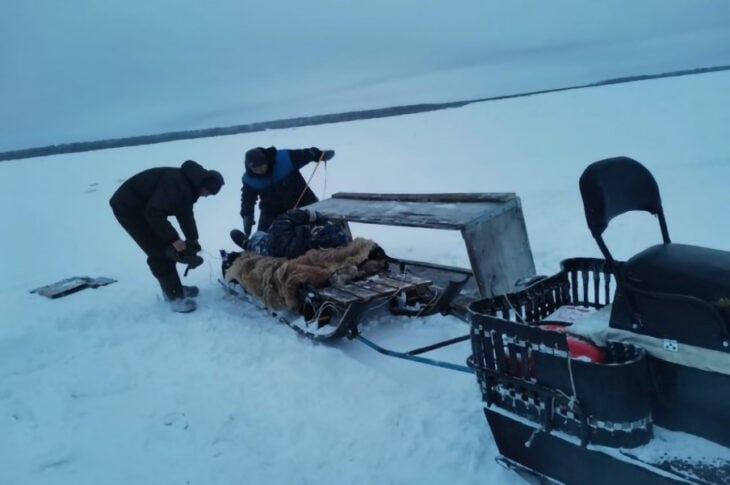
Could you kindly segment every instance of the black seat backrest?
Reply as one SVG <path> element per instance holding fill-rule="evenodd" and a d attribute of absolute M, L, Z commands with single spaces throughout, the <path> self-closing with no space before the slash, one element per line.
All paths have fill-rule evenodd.
<path fill-rule="evenodd" d="M 627 212 L 636 210 L 650 212 L 658 217 L 664 243 L 670 242 L 658 187 L 654 178 L 648 170 L 638 162 L 628 157 L 615 157 L 594 162 L 584 170 L 579 182 L 587 224 L 609 264 L 613 265 L 614 261 L 603 240 L 602 235 L 612 218 Z"/>

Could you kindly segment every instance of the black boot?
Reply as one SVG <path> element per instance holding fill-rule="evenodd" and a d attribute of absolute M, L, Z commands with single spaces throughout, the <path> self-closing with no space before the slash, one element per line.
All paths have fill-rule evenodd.
<path fill-rule="evenodd" d="M 245 250 L 247 249 L 247 244 L 249 239 L 247 235 L 243 232 L 239 230 L 235 229 L 230 232 L 230 236 L 233 242 L 241 248 Z"/>
<path fill-rule="evenodd" d="M 188 286 L 184 285 L 182 286 L 183 290 L 183 295 L 185 298 L 189 298 L 196 297 L 199 295 L 199 288 L 196 286 Z"/>
<path fill-rule="evenodd" d="M 194 300 L 184 297 L 186 296 L 182 285 L 179 276 L 176 271 L 170 273 L 157 278 L 160 284 L 165 299 L 170 302 L 171 309 L 176 312 L 185 313 L 193 311 L 198 307 Z"/>

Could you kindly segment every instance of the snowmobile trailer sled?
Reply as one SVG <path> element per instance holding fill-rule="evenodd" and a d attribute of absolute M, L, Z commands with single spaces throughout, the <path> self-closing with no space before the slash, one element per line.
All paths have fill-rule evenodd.
<path fill-rule="evenodd" d="M 498 460 L 534 483 L 591 484 L 595 485 L 692 483 L 701 484 L 730 484 L 730 252 L 671 242 L 657 185 L 649 170 L 631 158 L 619 157 L 596 162 L 587 167 L 579 180 L 587 224 L 604 258 L 573 258 L 562 261 L 559 272 L 521 290 L 472 302 L 468 306 L 471 329 L 472 354 L 468 363 L 475 369 L 483 400 L 485 414 L 501 456 Z M 662 241 L 625 261 L 615 261 L 602 236 L 612 218 L 632 210 L 647 211 L 657 217 Z"/>

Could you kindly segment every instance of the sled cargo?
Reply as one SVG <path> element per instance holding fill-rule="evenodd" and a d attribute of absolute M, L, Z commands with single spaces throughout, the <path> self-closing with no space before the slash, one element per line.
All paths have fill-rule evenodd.
<path fill-rule="evenodd" d="M 621 157 L 593 163 L 585 170 L 580 183 L 588 225 L 605 259 L 573 258 L 562 261 L 559 272 L 518 291 L 484 298 L 469 304 L 472 351 L 469 364 L 475 371 L 483 399 L 485 415 L 501 455 L 500 461 L 533 482 L 577 484 L 660 483 L 730 484 L 730 300 L 730 252 L 671 243 L 656 183 L 646 168 L 630 158 Z M 622 262 L 614 259 L 601 235 L 612 218 L 631 210 L 645 210 L 657 216 L 663 241 Z"/>

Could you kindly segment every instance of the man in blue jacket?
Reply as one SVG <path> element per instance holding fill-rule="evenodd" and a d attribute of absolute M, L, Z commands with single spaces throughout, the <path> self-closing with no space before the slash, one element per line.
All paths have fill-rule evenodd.
<path fill-rule="evenodd" d="M 245 172 L 242 177 L 241 202 L 240 214 L 243 220 L 243 229 L 246 236 L 250 236 L 254 222 L 254 210 L 258 199 L 260 213 L 257 231 L 267 231 L 274 218 L 293 208 L 306 206 L 319 200 L 307 185 L 299 170 L 311 162 L 328 161 L 334 157 L 334 150 L 321 150 L 315 147 L 304 149 L 277 149 L 273 146 L 268 148 L 257 147 L 248 151 L 245 156 Z"/>

